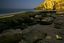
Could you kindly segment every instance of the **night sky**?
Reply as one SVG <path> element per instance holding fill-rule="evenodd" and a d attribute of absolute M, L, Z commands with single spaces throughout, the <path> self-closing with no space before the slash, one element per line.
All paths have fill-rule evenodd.
<path fill-rule="evenodd" d="M 0 8 L 7 8 L 20 9 L 30 9 L 34 8 L 40 4 L 40 3 L 44 1 L 42 0 L 0 0 Z"/>

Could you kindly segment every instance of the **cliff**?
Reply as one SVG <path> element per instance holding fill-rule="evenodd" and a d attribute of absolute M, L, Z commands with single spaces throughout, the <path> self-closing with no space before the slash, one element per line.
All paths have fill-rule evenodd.
<path fill-rule="evenodd" d="M 34 9 L 38 10 L 55 10 L 60 11 L 64 11 L 64 0 L 44 0 L 44 2 L 43 2 L 38 6 Z"/>

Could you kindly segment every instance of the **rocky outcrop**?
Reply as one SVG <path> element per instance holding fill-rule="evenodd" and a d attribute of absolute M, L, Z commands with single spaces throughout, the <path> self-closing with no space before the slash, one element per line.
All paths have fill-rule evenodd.
<path fill-rule="evenodd" d="M 43 2 L 37 7 L 34 9 L 41 10 L 55 10 L 59 11 L 59 10 L 63 11 L 64 9 L 64 0 L 46 0 Z"/>

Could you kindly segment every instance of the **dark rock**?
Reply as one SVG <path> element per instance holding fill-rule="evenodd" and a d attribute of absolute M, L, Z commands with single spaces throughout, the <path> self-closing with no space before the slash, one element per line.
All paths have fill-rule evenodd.
<path fill-rule="evenodd" d="M 22 35 L 22 31 L 20 29 L 18 30 L 10 30 L 4 31 L 4 32 L 0 34 L 0 43 L 18 43 L 22 38 L 21 39 Z"/>
<path fill-rule="evenodd" d="M 22 39 L 27 43 L 36 43 L 41 40 L 43 40 L 46 36 L 48 34 L 38 31 L 40 30 L 34 29 L 27 29 L 23 31 L 22 34 Z"/>
<path fill-rule="evenodd" d="M 26 41 L 22 40 L 18 43 L 28 43 Z"/>
<path fill-rule="evenodd" d="M 56 18 L 54 22 L 54 27 L 58 29 L 64 29 L 64 15 L 63 17 L 61 16 L 60 16 Z"/>

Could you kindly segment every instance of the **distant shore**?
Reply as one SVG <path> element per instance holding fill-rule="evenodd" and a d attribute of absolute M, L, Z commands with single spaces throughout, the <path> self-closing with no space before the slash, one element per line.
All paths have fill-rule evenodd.
<path fill-rule="evenodd" d="M 10 13 L 0 14 L 0 16 L 4 16 L 8 15 L 12 14 L 10 15 L 15 14 L 17 14 L 27 12 L 25 11 L 22 11 L 18 12 Z"/>
<path fill-rule="evenodd" d="M 18 12 L 10 13 L 0 14 L 0 16 L 6 15 L 15 14 L 16 14 L 28 12 L 30 11 L 20 11 Z M 43 10 L 33 10 L 33 12 L 36 12 L 41 11 Z"/>

